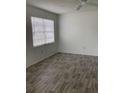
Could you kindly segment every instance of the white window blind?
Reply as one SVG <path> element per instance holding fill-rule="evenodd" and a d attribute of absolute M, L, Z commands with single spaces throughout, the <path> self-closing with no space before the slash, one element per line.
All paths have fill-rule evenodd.
<path fill-rule="evenodd" d="M 54 21 L 52 20 L 42 18 L 32 17 L 31 16 L 32 26 L 33 40 L 33 45 L 34 47 L 46 44 L 51 43 L 55 42 L 54 41 Z"/>

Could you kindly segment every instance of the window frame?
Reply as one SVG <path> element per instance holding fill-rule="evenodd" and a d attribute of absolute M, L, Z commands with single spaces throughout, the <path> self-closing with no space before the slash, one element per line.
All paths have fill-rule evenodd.
<path fill-rule="evenodd" d="M 55 43 L 55 24 L 54 20 L 50 19 L 43 18 L 31 16 L 31 23 L 32 29 L 32 33 L 33 47 L 36 47 L 43 46 L 43 45 Z M 42 28 L 41 26 L 42 30 L 38 30 L 38 27 L 34 25 L 36 25 L 36 23 L 40 26 L 40 25 L 43 26 Z M 48 33 L 51 33 L 51 41 L 47 38 L 47 35 L 50 39 L 50 35 L 49 37 Z M 47 27 L 47 25 L 51 27 L 49 31 L 45 29 L 47 29 L 46 25 Z M 40 36 L 44 35 L 43 34 L 45 35 L 42 37 L 45 39 L 41 40 L 42 38 L 41 39 Z M 37 39 L 39 38 L 37 36 L 34 35 L 38 35 L 39 35 L 39 36 L 40 39 Z M 36 20 L 39 20 L 37 22 L 35 23 Z M 46 23 L 49 22 L 49 25 Z M 40 24 L 40 20 L 41 20 L 41 24 Z M 39 25 L 38 23 L 37 23 L 39 21 Z M 39 40 L 39 41 L 39 45 L 38 42 L 38 41 Z M 39 33 L 41 34 L 38 34 Z"/>

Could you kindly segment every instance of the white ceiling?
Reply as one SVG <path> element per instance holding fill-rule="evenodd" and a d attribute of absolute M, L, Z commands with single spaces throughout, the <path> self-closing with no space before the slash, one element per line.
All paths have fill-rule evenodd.
<path fill-rule="evenodd" d="M 80 4 L 79 0 L 27 0 L 27 5 L 31 5 L 36 7 L 44 9 L 52 12 L 60 14 L 65 13 L 76 11 L 76 7 Z M 95 8 L 96 10 L 97 6 L 91 5 L 85 4 L 87 5 L 85 5 L 80 9 L 84 11 L 91 9 L 94 9 Z M 97 5 L 98 4 L 98 0 L 88 0 L 89 3 L 92 3 Z"/>

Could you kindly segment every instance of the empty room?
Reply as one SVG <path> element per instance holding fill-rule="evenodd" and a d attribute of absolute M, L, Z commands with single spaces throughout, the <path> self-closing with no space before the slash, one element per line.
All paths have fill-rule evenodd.
<path fill-rule="evenodd" d="M 98 93 L 98 0 L 27 0 L 26 3 L 26 93 Z"/>

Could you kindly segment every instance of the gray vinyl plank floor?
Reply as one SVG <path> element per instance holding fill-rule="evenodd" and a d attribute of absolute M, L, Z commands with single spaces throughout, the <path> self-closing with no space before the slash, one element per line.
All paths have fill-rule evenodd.
<path fill-rule="evenodd" d="M 26 93 L 98 93 L 98 57 L 96 56 L 78 55 L 74 54 L 58 53 L 54 55 L 34 65 L 33 65 L 26 69 Z"/>

